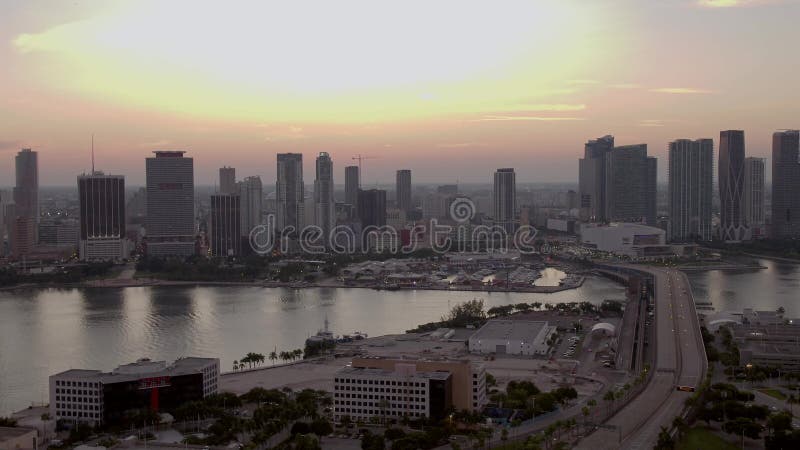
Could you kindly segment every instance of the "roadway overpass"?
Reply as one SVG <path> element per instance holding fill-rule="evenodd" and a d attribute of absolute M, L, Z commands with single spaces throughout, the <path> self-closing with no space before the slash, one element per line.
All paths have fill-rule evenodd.
<path fill-rule="evenodd" d="M 677 270 L 657 267 L 632 265 L 619 265 L 626 270 L 635 270 L 654 276 L 655 324 L 655 337 L 656 355 L 652 374 L 645 389 L 605 423 L 610 428 L 601 428 L 579 443 L 578 448 L 591 449 L 650 449 L 655 445 L 661 426 L 669 428 L 674 417 L 683 413 L 685 399 L 692 394 L 675 389 L 680 385 L 699 386 L 707 369 L 707 361 L 691 289 L 686 275 Z"/>

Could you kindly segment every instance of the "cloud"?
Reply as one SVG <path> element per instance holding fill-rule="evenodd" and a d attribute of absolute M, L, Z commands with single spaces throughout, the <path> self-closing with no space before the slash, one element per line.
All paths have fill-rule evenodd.
<path fill-rule="evenodd" d="M 488 147 L 488 143 L 478 142 L 458 142 L 456 143 L 441 143 L 436 145 L 437 148 L 446 149 L 452 149 L 471 148 L 484 147 Z"/>
<path fill-rule="evenodd" d="M 665 87 L 663 88 L 659 88 L 651 89 L 650 92 L 673 94 L 710 94 L 715 93 L 710 90 L 693 88 L 677 87 Z"/>
<path fill-rule="evenodd" d="M 546 122 L 551 121 L 555 122 L 560 121 L 579 121 L 585 119 L 578 117 L 558 117 L 536 116 L 514 115 L 486 115 L 480 118 L 471 121 L 541 121 Z"/>
<path fill-rule="evenodd" d="M 639 88 L 642 86 L 641 85 L 634 83 L 620 83 L 616 84 L 612 84 L 608 87 L 619 89 L 634 89 Z"/>
<path fill-rule="evenodd" d="M 743 7 L 756 6 L 771 3 L 778 3 L 782 0 L 698 0 L 696 5 L 706 8 L 724 8 Z"/>
<path fill-rule="evenodd" d="M 515 110 L 520 111 L 540 112 L 543 111 L 581 111 L 586 109 L 586 104 L 523 104 L 518 106 Z"/>
<path fill-rule="evenodd" d="M 644 119 L 639 122 L 638 126 L 643 127 L 663 127 L 665 121 L 661 119 Z"/>
<path fill-rule="evenodd" d="M 600 81 L 588 79 L 575 79 L 571 80 L 567 80 L 567 84 L 574 85 L 593 85 L 600 84 Z"/>

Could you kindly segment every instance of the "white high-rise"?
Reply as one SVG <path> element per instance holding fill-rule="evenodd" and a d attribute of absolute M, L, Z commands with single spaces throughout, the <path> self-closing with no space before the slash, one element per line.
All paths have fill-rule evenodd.
<path fill-rule="evenodd" d="M 316 176 L 314 186 L 315 224 L 322 229 L 324 242 L 328 242 L 329 236 L 335 225 L 335 201 L 334 196 L 333 163 L 331 157 L 327 152 L 321 152 L 316 159 Z"/>
<path fill-rule="evenodd" d="M 257 226 L 263 223 L 263 187 L 262 182 L 259 176 L 248 176 L 238 183 L 238 187 L 240 199 L 241 225 L 241 237 L 249 237 L 251 231 Z"/>
<path fill-rule="evenodd" d="M 668 147 L 669 163 L 669 192 L 670 240 L 678 242 L 697 240 L 708 241 L 712 238 L 711 216 L 712 218 L 713 143 L 712 139 L 700 139 L 696 140 L 680 139 L 669 143 Z"/>

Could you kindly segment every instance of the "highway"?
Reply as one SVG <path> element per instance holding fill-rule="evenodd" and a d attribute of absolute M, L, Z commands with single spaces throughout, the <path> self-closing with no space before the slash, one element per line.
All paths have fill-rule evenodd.
<path fill-rule="evenodd" d="M 601 428 L 579 443 L 578 448 L 593 449 L 649 449 L 654 446 L 662 426 L 669 428 L 674 417 L 682 413 L 685 401 L 692 393 L 677 391 L 677 385 L 699 386 L 707 368 L 706 356 L 690 286 L 685 274 L 676 270 L 645 266 L 624 265 L 620 266 L 653 274 L 655 294 L 655 334 L 656 356 L 652 370 L 655 370 L 645 390 L 632 400 L 604 424 L 614 429 Z"/>

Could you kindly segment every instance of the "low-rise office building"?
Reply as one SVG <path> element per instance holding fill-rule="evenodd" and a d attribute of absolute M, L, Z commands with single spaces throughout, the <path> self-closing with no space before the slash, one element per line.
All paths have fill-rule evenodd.
<path fill-rule="evenodd" d="M 375 357 L 353 358 L 350 366 L 337 373 L 334 382 L 334 416 L 337 421 L 346 416 L 356 419 L 367 420 L 374 417 L 391 419 L 401 417 L 439 417 L 446 409 L 481 411 L 486 404 L 486 372 L 482 364 L 467 360 L 427 360 L 399 359 Z"/>
<path fill-rule="evenodd" d="M 662 229 L 636 223 L 621 222 L 606 225 L 594 224 L 582 224 L 580 228 L 580 236 L 581 244 L 585 247 L 601 251 L 634 257 L 645 257 L 671 255 L 673 253 L 671 247 L 665 244 L 665 239 L 666 232 Z"/>
<path fill-rule="evenodd" d="M 530 356 L 541 355 L 546 355 L 549 351 L 550 346 L 548 342 L 556 327 L 548 325 L 547 321 L 507 320 L 498 320 L 490 320 L 474 334 L 469 339 L 469 349 L 471 353 L 490 354 L 504 354 Z"/>
<path fill-rule="evenodd" d="M 0 450 L 25 450 L 38 448 L 38 432 L 35 428 L 19 427 L 0 427 Z"/>
<path fill-rule="evenodd" d="M 219 360 L 215 358 L 189 358 L 180 359 L 169 365 L 164 361 L 152 361 L 145 359 L 118 367 L 111 372 L 102 372 L 98 370 L 72 369 L 50 376 L 49 382 L 50 414 L 55 420 L 70 423 L 86 423 L 91 425 L 119 423 L 129 416 L 145 410 L 156 411 L 173 409 L 184 403 L 199 400 L 217 392 L 219 376 Z"/>

